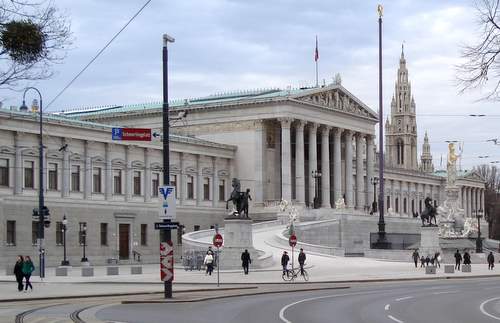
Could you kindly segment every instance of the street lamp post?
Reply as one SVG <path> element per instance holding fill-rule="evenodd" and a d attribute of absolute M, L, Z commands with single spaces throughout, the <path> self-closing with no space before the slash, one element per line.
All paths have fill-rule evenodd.
<path fill-rule="evenodd" d="M 83 247 L 83 256 L 81 260 L 82 264 L 84 262 L 88 262 L 88 260 L 86 256 L 86 233 L 87 229 L 86 224 L 83 224 L 83 226 L 81 228 L 82 243 Z"/>
<path fill-rule="evenodd" d="M 482 253 L 483 251 L 481 235 L 480 220 L 483 214 L 483 210 L 481 209 L 477 210 L 476 208 L 476 211 L 475 211 L 478 223 L 478 232 L 476 242 L 476 253 Z"/>
<path fill-rule="evenodd" d="M 379 178 L 378 177 L 375 177 L 371 178 L 371 183 L 373 184 L 374 188 L 373 200 L 371 214 L 376 213 L 377 211 L 376 191 L 376 187 L 379 182 Z"/>
<path fill-rule="evenodd" d="M 312 176 L 315 180 L 315 194 L 313 202 L 313 208 L 317 209 L 318 207 L 319 209 L 319 186 L 318 179 L 321 178 L 322 174 L 316 170 L 315 170 L 312 172 Z"/>
<path fill-rule="evenodd" d="M 64 214 L 62 222 L 63 241 L 63 261 L 61 262 L 61 266 L 70 266 L 70 262 L 67 260 L 66 245 L 66 234 L 68 221 L 66 217 Z"/>
<path fill-rule="evenodd" d="M 45 278 L 45 261 L 44 238 L 44 195 L 43 188 L 44 190 L 43 175 L 43 149 L 44 151 L 43 142 L 43 117 L 42 113 L 43 109 L 42 95 L 38 89 L 34 87 L 28 87 L 24 90 L 23 97 L 23 102 L 21 106 L 21 110 L 27 110 L 27 107 L 25 101 L 26 94 L 29 90 L 33 90 L 37 92 L 39 96 L 40 103 L 39 108 L 39 193 L 38 214 L 39 218 L 38 229 L 39 260 L 39 264 L 40 278 Z"/>

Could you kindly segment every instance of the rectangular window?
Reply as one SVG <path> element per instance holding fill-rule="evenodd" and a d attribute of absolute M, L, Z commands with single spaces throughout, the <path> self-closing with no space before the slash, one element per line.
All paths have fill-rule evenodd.
<path fill-rule="evenodd" d="M 134 195 L 141 195 L 141 172 L 139 171 L 134 171 L 133 175 Z"/>
<path fill-rule="evenodd" d="M 194 199 L 194 185 L 193 180 L 194 180 L 193 176 L 188 175 L 187 178 L 187 198 L 190 199 Z"/>
<path fill-rule="evenodd" d="M 159 191 L 158 193 L 159 187 L 159 173 L 153 173 L 152 176 L 152 196 L 154 197 L 158 197 Z"/>
<path fill-rule="evenodd" d="M 48 168 L 48 189 L 51 190 L 57 190 L 58 186 L 58 164 L 56 163 L 49 163 Z"/>
<path fill-rule="evenodd" d="M 141 224 L 141 246 L 147 246 L 147 224 Z"/>
<path fill-rule="evenodd" d="M 199 231 L 200 229 L 200 225 L 194 225 L 194 231 Z"/>
<path fill-rule="evenodd" d="M 56 245 L 63 245 L 63 223 L 58 221 L 57 223 L 56 221 Z"/>
<path fill-rule="evenodd" d="M 7 159 L 0 159 L 0 186 L 9 186 L 9 160 Z"/>
<path fill-rule="evenodd" d="M 121 170 L 113 170 L 114 188 L 114 194 L 122 194 L 122 174 Z"/>
<path fill-rule="evenodd" d="M 86 236 L 87 226 L 86 222 L 79 222 L 79 243 L 80 245 L 87 244 L 86 241 Z"/>
<path fill-rule="evenodd" d="M 94 167 L 93 170 L 93 193 L 102 193 L 102 169 L 99 167 Z"/>
<path fill-rule="evenodd" d="M 25 161 L 24 164 L 24 187 L 27 188 L 34 188 L 34 162 L 32 161 Z"/>
<path fill-rule="evenodd" d="M 206 177 L 204 178 L 203 179 L 203 196 L 204 200 L 210 200 L 210 179 Z"/>
<path fill-rule="evenodd" d="M 170 186 L 176 187 L 175 188 L 175 198 L 179 197 L 178 196 L 177 181 L 177 175 L 170 175 Z"/>
<path fill-rule="evenodd" d="M 223 179 L 222 178 L 219 182 L 219 201 L 225 201 L 225 180 Z"/>
<path fill-rule="evenodd" d="M 107 246 L 108 244 L 108 223 L 100 223 L 100 242 L 101 246 Z"/>
<path fill-rule="evenodd" d="M 39 223 L 38 221 L 32 221 L 32 244 L 35 245 L 37 244 L 38 235 Z"/>
<path fill-rule="evenodd" d="M 12 221 L 8 220 L 7 223 L 7 234 L 6 241 L 7 245 L 13 246 L 16 245 L 16 221 Z"/>
<path fill-rule="evenodd" d="M 80 166 L 78 165 L 72 165 L 71 168 L 71 191 L 78 192 L 80 191 Z"/>

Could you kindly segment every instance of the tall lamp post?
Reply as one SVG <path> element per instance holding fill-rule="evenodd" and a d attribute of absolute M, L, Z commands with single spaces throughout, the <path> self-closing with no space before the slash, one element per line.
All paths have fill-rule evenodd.
<path fill-rule="evenodd" d="M 319 182 L 318 179 L 321 178 L 322 174 L 316 170 L 315 169 L 312 173 L 312 176 L 315 180 L 315 194 L 313 202 L 313 208 L 317 209 L 318 207 L 319 209 L 319 184 L 318 186 Z"/>
<path fill-rule="evenodd" d="M 63 242 L 63 261 L 61 262 L 61 266 L 70 266 L 70 263 L 67 259 L 66 246 L 66 236 L 68 220 L 67 219 L 65 214 L 63 217 L 62 224 Z"/>
<path fill-rule="evenodd" d="M 82 224 L 80 229 L 82 240 L 83 252 L 83 256 L 81 260 L 82 264 L 84 262 L 88 262 L 88 260 L 86 256 L 86 234 L 87 228 L 86 224 Z"/>
<path fill-rule="evenodd" d="M 39 258 L 40 278 L 45 278 L 45 261 L 44 238 L 44 218 L 45 214 L 44 201 L 44 195 L 43 188 L 44 190 L 43 175 L 43 149 L 44 151 L 43 142 L 43 117 L 42 113 L 43 109 L 42 95 L 38 89 L 34 87 L 28 87 L 24 90 L 23 97 L 23 101 L 21 106 L 21 110 L 26 110 L 28 109 L 25 102 L 26 93 L 30 90 L 35 90 L 38 94 L 40 103 L 39 108 L 39 192 L 38 215 L 39 219 L 38 226 L 38 236 L 39 254 Z"/>
<path fill-rule="evenodd" d="M 483 210 L 481 209 L 477 210 L 477 208 L 475 212 L 476 214 L 478 225 L 478 233 L 476 241 L 476 253 L 482 253 L 483 251 L 482 241 L 481 237 L 481 233 L 480 220 L 483 215 Z"/>
<path fill-rule="evenodd" d="M 372 179 L 371 177 L 371 182 L 374 187 L 372 208 L 371 213 L 372 214 L 377 212 L 377 208 L 376 193 L 376 186 L 377 186 L 379 182 L 379 178 L 377 177 L 373 177 Z"/>

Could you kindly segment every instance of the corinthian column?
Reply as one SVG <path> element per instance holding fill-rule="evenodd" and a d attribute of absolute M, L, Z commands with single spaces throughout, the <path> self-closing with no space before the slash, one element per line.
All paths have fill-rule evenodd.
<path fill-rule="evenodd" d="M 321 171 L 322 175 L 321 180 L 322 186 L 321 184 L 322 203 L 322 207 L 327 208 L 331 208 L 330 199 L 330 171 L 329 166 L 330 168 L 329 153 L 329 135 L 331 127 L 327 126 L 323 126 L 321 132 L 322 137 L 321 146 Z"/>
<path fill-rule="evenodd" d="M 91 184 L 92 186 L 92 167 L 91 158 L 89 150 L 89 141 L 85 141 L 84 146 L 84 159 L 85 163 L 84 180 L 84 197 L 85 199 L 89 199 L 91 195 L 92 189 Z"/>
<path fill-rule="evenodd" d="M 363 150 L 363 134 L 357 132 L 356 137 L 356 209 L 363 209 L 365 201 L 365 195 L 364 183 Z"/>
<path fill-rule="evenodd" d="M 313 123 L 309 125 L 309 163 L 308 161 L 309 169 L 308 177 L 309 179 L 309 204 L 312 206 L 314 202 L 315 192 L 315 180 L 312 176 L 312 174 L 317 168 L 317 140 L 316 140 L 318 124 Z"/>
<path fill-rule="evenodd" d="M 343 130 L 337 127 L 334 132 L 334 163 L 333 167 L 334 173 L 334 202 L 343 197 L 342 196 L 342 190 L 341 183 L 342 185 L 341 176 L 341 138 Z"/>
<path fill-rule="evenodd" d="M 290 133 L 291 123 L 293 119 L 289 118 L 279 118 L 281 125 L 281 142 L 282 146 L 281 153 L 281 158 L 282 168 L 281 166 L 282 180 L 281 185 L 282 199 L 288 201 L 292 201 L 291 180 L 291 137 Z"/>
<path fill-rule="evenodd" d="M 346 170 L 345 172 L 346 176 L 346 200 L 345 202 L 348 208 L 352 208 L 354 206 L 353 199 L 353 178 L 352 174 L 353 162 L 353 156 L 352 141 L 353 135 L 352 131 L 347 130 L 345 133 L 345 146 L 346 156 L 345 160 Z"/>
<path fill-rule="evenodd" d="M 304 204 L 306 200 L 305 195 L 304 156 L 304 129 L 306 122 L 302 120 L 298 120 L 296 127 L 296 139 L 295 158 L 296 190 L 296 201 L 300 204 Z"/>
<path fill-rule="evenodd" d="M 254 205 L 263 205 L 264 201 L 264 186 L 265 180 L 264 176 L 265 172 L 265 156 L 264 152 L 265 134 L 264 120 L 254 120 L 255 130 L 255 152 L 254 156 L 255 166 L 255 191 L 251 194 L 254 198 Z"/>
<path fill-rule="evenodd" d="M 366 201 L 370 201 L 370 200 L 373 196 L 373 185 L 371 185 L 371 180 L 374 176 L 374 149 L 373 136 L 371 135 L 367 135 L 366 138 L 367 148 L 366 157 L 367 155 L 366 162 L 366 178 L 367 184 L 366 182 L 367 190 Z"/>

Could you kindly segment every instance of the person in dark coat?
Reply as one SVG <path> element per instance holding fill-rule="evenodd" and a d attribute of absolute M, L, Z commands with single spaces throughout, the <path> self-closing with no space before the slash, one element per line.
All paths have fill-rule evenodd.
<path fill-rule="evenodd" d="M 301 275 L 304 275 L 304 266 L 306 259 L 306 254 L 304 253 L 303 248 L 300 248 L 300 252 L 298 258 L 298 260 L 301 272 Z"/>
<path fill-rule="evenodd" d="M 281 259 L 281 264 L 283 269 L 283 273 L 282 276 L 284 276 L 286 274 L 288 277 L 288 270 L 287 266 L 290 259 L 286 251 L 284 251 L 282 256 Z"/>
<path fill-rule="evenodd" d="M 440 261 L 441 259 L 440 254 L 441 253 L 437 252 L 434 254 L 434 258 L 433 259 L 435 263 L 438 267 L 439 269 L 440 267 Z"/>
<path fill-rule="evenodd" d="M 251 262 L 250 254 L 249 253 L 247 249 L 245 249 L 241 256 L 242 266 L 244 270 L 244 274 L 247 275 L 248 275 L 249 265 Z"/>
<path fill-rule="evenodd" d="M 459 251 L 458 249 L 454 255 L 456 263 L 455 265 L 455 269 L 461 270 L 460 269 L 461 261 L 462 261 L 462 257 Z"/>
<path fill-rule="evenodd" d="M 427 255 L 426 259 L 425 257 L 426 266 L 428 267 L 431 260 L 429 255 Z"/>
<path fill-rule="evenodd" d="M 415 264 L 415 268 L 419 267 L 418 266 L 418 262 L 420 258 L 418 251 L 418 249 L 414 250 L 414 251 L 412 255 L 413 260 Z"/>
<path fill-rule="evenodd" d="M 22 256 L 20 255 L 19 255 L 15 265 L 14 268 L 14 274 L 16 278 L 16 280 L 18 284 L 18 290 L 19 292 L 23 291 L 24 286 L 23 285 L 23 280 L 24 274 L 23 276 L 22 268 L 24 260 Z"/>
<path fill-rule="evenodd" d="M 469 265 L 471 264 L 471 260 L 470 255 L 467 251 L 465 251 L 463 257 L 463 264 L 465 265 Z"/>
<path fill-rule="evenodd" d="M 420 268 L 425 267 L 425 257 L 422 255 L 420 259 L 421 263 L 421 264 Z"/>
<path fill-rule="evenodd" d="M 33 290 L 33 286 L 30 282 L 30 278 L 32 274 L 32 273 L 35 269 L 35 267 L 29 256 L 26 256 L 23 263 L 22 268 L 23 275 L 25 279 L 25 293 L 28 289 L 28 286 L 31 290 Z"/>
<path fill-rule="evenodd" d="M 494 256 L 491 251 L 487 257 L 488 265 L 488 269 L 491 270 L 494 268 Z"/>

